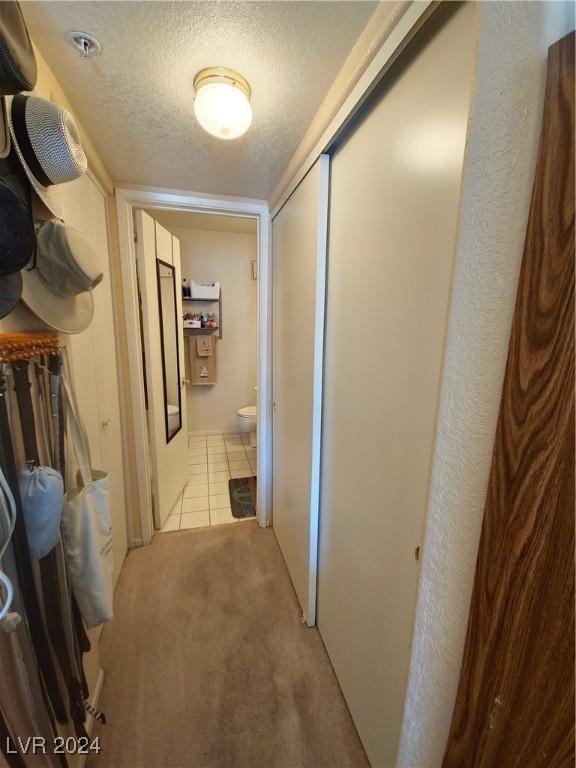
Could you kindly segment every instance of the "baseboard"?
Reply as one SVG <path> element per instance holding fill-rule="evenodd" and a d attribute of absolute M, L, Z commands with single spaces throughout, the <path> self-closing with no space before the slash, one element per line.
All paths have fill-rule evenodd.
<path fill-rule="evenodd" d="M 97 711 L 104 681 L 104 673 L 102 669 L 100 669 L 96 685 L 94 691 L 94 693 L 90 701 L 91 706 Z M 85 768 L 86 761 L 88 756 L 87 754 L 78 754 L 76 757 L 75 768 Z M 94 724 L 94 719 L 88 712 L 85 727 L 89 737 L 91 737 Z"/>

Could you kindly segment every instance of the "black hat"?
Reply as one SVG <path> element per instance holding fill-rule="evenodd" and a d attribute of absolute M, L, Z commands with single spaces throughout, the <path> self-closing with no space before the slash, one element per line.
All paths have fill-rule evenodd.
<path fill-rule="evenodd" d="M 0 3 L 0 95 L 13 95 L 25 91 L 31 91 L 35 87 L 37 78 L 37 66 L 32 45 L 19 4 L 10 0 Z"/>
<path fill-rule="evenodd" d="M 37 65 L 32 45 L 19 4 L 11 0 L 0 2 L 0 158 L 6 157 L 10 149 L 10 135 L 7 127 L 6 110 L 3 96 L 17 94 L 23 91 L 30 91 L 35 87 L 37 78 Z"/>
<path fill-rule="evenodd" d="M 0 160 L 0 276 L 8 275 L 17 272 L 27 264 L 33 254 L 35 245 L 35 235 L 30 196 L 30 188 L 15 155 L 11 154 L 8 159 Z"/>
<path fill-rule="evenodd" d="M 4 317 L 12 311 L 18 302 L 21 296 L 23 284 L 21 271 L 17 273 L 0 277 L 0 319 Z"/>

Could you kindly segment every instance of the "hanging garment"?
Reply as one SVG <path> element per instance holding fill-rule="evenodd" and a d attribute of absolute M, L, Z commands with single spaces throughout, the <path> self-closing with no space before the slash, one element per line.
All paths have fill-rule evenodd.
<path fill-rule="evenodd" d="M 61 363 L 59 355 L 53 354 L 48 357 L 49 385 L 50 394 L 49 403 L 49 411 L 52 424 L 52 441 L 51 452 L 53 465 L 61 474 L 64 479 L 65 477 L 64 465 L 65 467 L 64 443 L 65 427 L 62 397 L 60 389 L 60 367 Z"/>
<path fill-rule="evenodd" d="M 60 374 L 61 362 L 60 355 L 52 354 L 48 356 L 48 367 L 50 395 L 46 412 L 50 414 L 52 424 L 51 441 L 51 453 L 53 466 L 60 471 L 61 477 L 66 478 L 66 460 L 64 442 L 64 436 L 66 432 L 66 424 L 62 394 L 60 387 Z M 74 595 L 67 569 L 63 544 L 61 540 L 57 548 L 58 565 L 61 583 L 65 585 L 65 592 L 69 597 L 64 609 L 71 614 L 69 634 L 81 681 L 84 698 L 88 700 L 89 692 L 81 656 L 90 651 L 90 643 L 78 604 Z"/>
<path fill-rule="evenodd" d="M 3 370 L 0 370 L 0 465 L 3 470 L 15 500 L 17 513 L 13 539 L 13 546 L 18 578 L 33 646 L 46 695 L 56 719 L 65 724 L 68 720 L 51 654 L 47 633 L 41 611 L 39 596 L 34 578 L 19 492 L 17 471 L 13 451 L 10 425 L 6 400 L 6 378 Z"/>
<path fill-rule="evenodd" d="M 52 744 L 57 734 L 55 724 L 51 718 L 44 699 L 41 681 L 38 674 L 34 652 L 27 629 L 26 621 L 22 621 L 12 632 L 8 633 L 0 630 L 0 707 L 4 712 L 12 734 L 20 736 L 25 739 L 28 735 L 44 737 L 46 744 Z M 27 768 L 55 768 L 66 765 L 66 761 L 61 759 L 64 756 L 46 755 L 39 755 L 26 758 Z M 15 589 L 13 609 L 25 613 L 18 587 L 13 557 L 8 552 L 2 564 L 13 578 Z"/>
<path fill-rule="evenodd" d="M 59 467 L 55 464 L 54 448 L 52 438 L 52 428 L 50 398 L 51 396 L 48 385 L 48 373 L 44 356 L 41 356 L 34 364 L 34 376 L 36 388 L 33 395 L 38 403 L 38 413 L 37 426 L 38 430 L 37 439 L 41 461 L 59 471 Z"/>
<path fill-rule="evenodd" d="M 13 736 L 21 736 L 25 741 L 28 736 L 42 736 L 47 744 L 51 744 L 56 734 L 55 724 L 47 707 L 42 682 L 39 676 L 18 585 L 16 569 L 9 535 L 15 526 L 16 501 L 0 469 L 0 543 L 0 568 L 4 570 L 12 587 L 12 602 L 3 606 L 10 611 L 0 622 L 0 708 Z M 26 758 L 27 768 L 53 768 L 67 763 L 59 758 L 39 754 Z M 8 754 L 9 761 L 18 759 Z M 6 612 L 2 609 L 0 616 Z"/>
<path fill-rule="evenodd" d="M 11 610 L 14 596 L 14 587 L 11 579 L 2 569 L 2 560 L 9 547 L 14 531 L 16 519 L 16 508 L 15 501 L 4 475 L 0 467 L 0 582 L 5 592 L 4 599 L 0 601 L 0 627 L 7 632 L 13 631 L 21 620 L 21 615 Z"/>
<path fill-rule="evenodd" d="M 109 500 L 109 474 L 91 468 L 89 447 L 80 425 L 79 413 L 69 379 L 68 368 L 65 361 L 61 380 L 65 409 L 69 425 L 71 440 L 79 465 L 79 487 L 67 491 L 62 520 L 62 527 L 66 557 L 74 594 L 87 627 L 94 627 L 113 618 L 113 562 L 111 514 Z"/>
<path fill-rule="evenodd" d="M 77 737 L 87 737 L 84 725 L 86 716 L 81 680 L 76 667 L 73 650 L 69 645 L 65 629 L 66 617 L 62 611 L 62 584 L 59 577 L 55 548 L 60 538 L 60 525 L 63 503 L 63 485 L 61 475 L 50 467 L 39 466 L 39 456 L 35 429 L 34 412 L 28 376 L 29 361 L 21 361 L 12 365 L 22 430 L 22 434 L 27 466 L 20 474 L 20 497 L 26 524 L 31 557 L 39 561 L 45 617 L 49 635 L 69 698 L 69 710 Z"/>
<path fill-rule="evenodd" d="M 28 768 L 19 752 L 14 753 L 11 747 L 11 745 L 16 743 L 14 734 L 10 732 L 4 714 L 0 708 L 0 741 L 2 754 L 3 754 L 7 764 L 11 768 Z"/>

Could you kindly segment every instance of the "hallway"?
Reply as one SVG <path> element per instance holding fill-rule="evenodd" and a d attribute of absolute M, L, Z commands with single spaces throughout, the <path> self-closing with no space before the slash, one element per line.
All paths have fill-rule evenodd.
<path fill-rule="evenodd" d="M 101 737 L 102 752 L 87 764 L 110 768 L 295 768 L 361 768 L 368 764 L 317 629 L 307 629 L 301 622 L 298 604 L 273 532 L 251 523 L 155 536 L 151 546 L 129 552 L 116 594 L 115 621 L 104 629 L 100 647 L 106 683 L 100 705 L 109 722 L 94 732 Z"/>

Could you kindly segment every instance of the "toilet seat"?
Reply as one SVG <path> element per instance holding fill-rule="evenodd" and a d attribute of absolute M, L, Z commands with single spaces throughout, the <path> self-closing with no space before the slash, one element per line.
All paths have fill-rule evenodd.
<path fill-rule="evenodd" d="M 256 419 L 257 413 L 257 409 L 255 405 L 253 406 L 248 406 L 238 409 L 238 416 L 242 419 L 251 420 Z"/>

